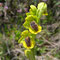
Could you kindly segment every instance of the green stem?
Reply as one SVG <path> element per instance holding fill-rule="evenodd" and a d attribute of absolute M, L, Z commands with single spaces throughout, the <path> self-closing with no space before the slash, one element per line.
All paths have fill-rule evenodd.
<path fill-rule="evenodd" d="M 35 57 L 34 50 L 31 50 L 27 52 L 27 56 L 29 60 L 35 60 Z"/>

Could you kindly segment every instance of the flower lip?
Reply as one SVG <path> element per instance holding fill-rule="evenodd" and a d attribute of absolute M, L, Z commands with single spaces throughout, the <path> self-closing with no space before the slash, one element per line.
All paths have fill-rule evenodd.
<path fill-rule="evenodd" d="M 30 49 L 34 48 L 35 44 L 35 43 L 34 39 L 30 39 L 30 46 L 27 46 L 26 41 L 23 41 L 23 47 L 28 48 L 26 49 Z"/>
<path fill-rule="evenodd" d="M 32 21 L 30 24 L 30 26 L 31 26 L 33 30 L 38 31 L 38 27 L 36 23 L 34 22 L 36 21 Z"/>
<path fill-rule="evenodd" d="M 30 37 L 26 37 L 25 40 L 26 43 L 29 48 L 31 46 Z"/>
<path fill-rule="evenodd" d="M 39 24 L 38 27 L 38 31 L 34 31 L 30 26 L 29 30 L 32 34 L 36 34 L 40 32 L 41 32 L 42 28 Z"/>

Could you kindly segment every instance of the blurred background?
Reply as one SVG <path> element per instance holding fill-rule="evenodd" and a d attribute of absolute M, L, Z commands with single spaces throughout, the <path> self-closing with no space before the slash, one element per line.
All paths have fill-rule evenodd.
<path fill-rule="evenodd" d="M 39 4 L 37 3 L 43 2 L 47 3 L 48 9 L 47 7 L 48 15 L 49 16 L 42 16 L 40 20 L 40 25 L 41 25 L 43 29 L 41 33 L 37 34 L 35 41 L 36 41 L 35 52 L 36 50 L 35 56 L 36 54 L 36 60 L 60 60 L 60 0 L 0 0 L 0 60 L 28 60 L 24 54 L 25 47 L 24 49 L 22 45 L 23 44 L 19 44 L 18 41 L 20 38 L 20 36 L 21 32 L 25 30 L 25 28 L 23 26 L 24 20 L 25 22 L 26 13 L 29 12 L 30 5 L 34 5 L 36 6 Z"/>

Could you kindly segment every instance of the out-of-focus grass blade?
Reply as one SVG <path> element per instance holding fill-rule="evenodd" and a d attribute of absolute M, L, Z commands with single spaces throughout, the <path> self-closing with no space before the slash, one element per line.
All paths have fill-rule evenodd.
<path fill-rule="evenodd" d="M 60 5 L 60 2 L 57 2 L 55 5 L 55 6 Z"/>

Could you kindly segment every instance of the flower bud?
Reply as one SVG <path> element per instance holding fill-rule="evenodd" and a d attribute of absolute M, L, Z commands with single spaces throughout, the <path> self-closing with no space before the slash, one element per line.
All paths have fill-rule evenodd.
<path fill-rule="evenodd" d="M 29 54 L 32 52 L 30 51 L 32 50 L 29 49 L 25 50 L 25 56 L 29 57 Z"/>
<path fill-rule="evenodd" d="M 37 11 L 36 10 L 36 7 L 33 5 L 30 6 L 30 7 L 33 12 Z"/>
<path fill-rule="evenodd" d="M 43 10 L 47 10 L 47 4 L 43 2 L 42 2 L 38 4 L 38 9 L 39 9 L 43 11 Z"/>
<path fill-rule="evenodd" d="M 39 19 L 40 19 L 43 14 L 47 12 L 47 4 L 43 2 L 42 2 L 38 4 L 37 9 L 38 7 L 37 11 L 36 15 L 37 15 Z"/>

